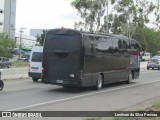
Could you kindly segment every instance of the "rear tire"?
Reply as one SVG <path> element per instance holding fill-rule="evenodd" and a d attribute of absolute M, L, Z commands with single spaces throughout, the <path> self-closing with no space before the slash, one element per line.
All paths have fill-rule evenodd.
<path fill-rule="evenodd" d="M 4 86 L 4 84 L 2 80 L 0 80 L 0 91 L 3 90 Z"/>
<path fill-rule="evenodd" d="M 147 67 L 147 70 L 149 70 L 149 67 Z"/>
<path fill-rule="evenodd" d="M 130 72 L 127 79 L 126 84 L 128 84 L 132 83 L 133 77 L 132 72 Z"/>
<path fill-rule="evenodd" d="M 102 75 L 99 75 L 98 79 L 97 77 L 96 85 L 96 89 L 99 90 L 102 88 L 103 84 L 103 79 Z"/>
<path fill-rule="evenodd" d="M 38 82 L 38 78 L 32 77 L 32 79 L 34 82 Z"/>
<path fill-rule="evenodd" d="M 9 63 L 7 67 L 10 68 L 10 64 Z"/>

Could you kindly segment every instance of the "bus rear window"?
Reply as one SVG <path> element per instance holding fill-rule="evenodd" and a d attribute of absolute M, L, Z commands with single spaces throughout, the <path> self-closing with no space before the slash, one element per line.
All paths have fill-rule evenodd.
<path fill-rule="evenodd" d="M 54 34 L 47 34 L 45 41 L 45 45 L 43 46 L 45 46 L 45 50 L 48 51 L 60 50 L 64 50 L 75 51 L 80 50 L 81 46 L 81 40 L 82 38 L 80 34 L 75 35 L 67 34 L 58 34 L 60 35 Z"/>
<path fill-rule="evenodd" d="M 32 57 L 32 62 L 42 62 L 42 57 L 43 53 L 41 52 L 33 52 Z"/>

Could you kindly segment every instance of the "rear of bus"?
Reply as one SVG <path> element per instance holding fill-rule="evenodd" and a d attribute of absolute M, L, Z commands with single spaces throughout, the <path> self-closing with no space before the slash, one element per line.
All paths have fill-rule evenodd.
<path fill-rule="evenodd" d="M 55 29 L 48 31 L 45 38 L 43 55 L 42 72 L 42 78 L 45 83 L 61 85 L 62 86 L 81 86 L 81 81 L 80 76 L 81 78 L 80 72 L 82 68 L 81 60 L 80 60 L 82 52 L 81 53 L 82 47 L 82 36 L 80 32 L 76 30 L 68 29 L 60 28 L 62 29 Z"/>

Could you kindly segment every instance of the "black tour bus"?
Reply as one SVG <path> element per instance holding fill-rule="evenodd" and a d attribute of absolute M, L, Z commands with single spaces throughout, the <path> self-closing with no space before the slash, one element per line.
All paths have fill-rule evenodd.
<path fill-rule="evenodd" d="M 128 38 L 124 36 L 110 34 L 100 33 L 92 33 L 82 32 L 77 30 L 71 29 L 60 28 L 58 29 L 53 29 L 47 32 L 45 39 L 43 52 L 42 73 L 42 81 L 47 84 L 53 84 L 60 85 L 65 87 L 74 86 L 78 87 L 89 86 L 94 86 L 98 89 L 102 88 L 103 84 L 125 81 L 127 83 L 131 83 L 132 79 L 136 79 L 139 77 L 140 67 L 139 59 L 140 53 L 140 46 L 137 41 Z"/>

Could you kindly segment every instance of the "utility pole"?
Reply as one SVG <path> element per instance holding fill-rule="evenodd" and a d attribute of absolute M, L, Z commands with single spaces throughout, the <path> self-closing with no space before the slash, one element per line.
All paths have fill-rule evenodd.
<path fill-rule="evenodd" d="M 20 44 L 19 48 L 20 50 L 20 54 L 19 58 L 21 58 L 21 54 L 22 42 L 22 34 L 24 31 L 22 30 L 26 28 L 21 28 L 20 31 Z"/>
<path fill-rule="evenodd" d="M 110 1 L 107 0 L 107 11 L 106 24 L 106 33 L 109 33 L 108 26 L 108 2 Z"/>

